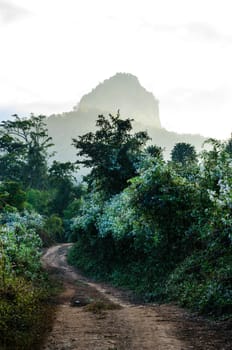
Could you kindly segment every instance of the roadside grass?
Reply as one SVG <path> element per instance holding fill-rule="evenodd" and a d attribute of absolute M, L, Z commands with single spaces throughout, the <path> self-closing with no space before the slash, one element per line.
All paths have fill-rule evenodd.
<path fill-rule="evenodd" d="M 61 285 L 47 275 L 42 280 L 35 283 L 30 282 L 23 278 L 13 277 L 9 278 L 5 281 L 5 285 L 0 287 L 0 350 L 38 350 L 41 348 L 41 344 L 47 333 L 51 328 L 55 313 L 55 306 L 54 304 L 55 296 L 61 291 Z"/>

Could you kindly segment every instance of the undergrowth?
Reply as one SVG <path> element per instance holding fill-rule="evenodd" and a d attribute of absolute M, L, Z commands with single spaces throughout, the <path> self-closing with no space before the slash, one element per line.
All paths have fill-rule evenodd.
<path fill-rule="evenodd" d="M 21 277 L 14 277 L 12 276 L 4 281 L 4 285 L 1 285 L 0 290 L 0 350 L 24 350 L 39 349 L 41 341 L 46 333 L 50 328 L 54 311 L 54 307 L 48 302 L 56 291 L 53 287 L 52 282 L 47 279 L 37 281 L 36 284 Z"/>

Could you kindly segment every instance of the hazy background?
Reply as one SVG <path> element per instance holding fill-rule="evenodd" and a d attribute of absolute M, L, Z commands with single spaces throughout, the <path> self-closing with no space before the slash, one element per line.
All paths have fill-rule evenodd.
<path fill-rule="evenodd" d="M 27 115 L 31 112 L 49 114 L 71 110 L 82 97 L 100 82 L 118 72 L 128 72 L 137 76 L 142 84 L 160 100 L 160 117 L 163 128 L 179 132 L 196 133 L 221 138 L 228 138 L 232 130 L 231 120 L 232 110 L 232 38 L 231 1 L 223 0 L 142 0 L 31 0 L 0 0 L 0 119 L 7 119 L 13 113 L 23 114 Z"/>

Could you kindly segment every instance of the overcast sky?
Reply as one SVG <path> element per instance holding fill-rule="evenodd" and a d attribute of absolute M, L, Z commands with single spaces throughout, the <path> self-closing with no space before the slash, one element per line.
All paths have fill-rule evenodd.
<path fill-rule="evenodd" d="M 119 72 L 127 72 L 136 75 L 144 87 L 155 95 L 160 100 L 160 116 L 162 125 L 169 130 L 181 132 L 200 133 L 206 136 L 229 138 L 232 128 L 232 0 L 226 0 L 9 0 L 0 0 L 0 119 L 8 119 L 11 113 L 26 114 L 31 112 L 49 114 L 71 110 L 84 94 L 88 92 L 100 82 Z"/>

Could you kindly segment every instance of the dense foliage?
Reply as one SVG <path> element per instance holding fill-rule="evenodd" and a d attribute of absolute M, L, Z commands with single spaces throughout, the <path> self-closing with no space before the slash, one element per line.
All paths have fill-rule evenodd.
<path fill-rule="evenodd" d="M 1 229 L 0 233 L 1 237 L 0 244 L 0 335 L 0 348 L 7 349 L 17 348 L 18 349 L 30 349 L 34 346 L 41 329 L 41 322 L 43 322 L 44 313 L 42 301 L 47 296 L 46 287 L 46 278 L 42 270 L 40 261 L 42 242 L 37 231 L 43 226 L 43 218 L 38 214 L 34 214 L 26 212 L 21 214 L 15 210 L 10 212 L 4 210 L 0 215 L 0 219 Z"/>
<path fill-rule="evenodd" d="M 139 132 L 135 134 L 131 134 L 132 126 L 132 120 L 128 119 L 124 120 L 120 118 L 119 111 L 117 116 L 109 115 L 109 119 L 101 115 L 98 117 L 96 125 L 98 129 L 95 133 L 91 132 L 79 137 L 79 139 L 74 139 L 73 142 L 78 151 L 77 155 L 81 157 L 77 162 L 91 168 L 91 171 L 88 182 L 93 181 L 100 191 L 102 190 L 109 195 L 118 193 L 127 186 L 127 181 L 136 174 L 136 165 L 141 150 L 148 140 L 149 138 L 146 132 Z"/>
<path fill-rule="evenodd" d="M 0 127 L 0 349 L 34 349 L 39 327 L 44 324 L 43 300 L 47 295 L 47 280 L 40 263 L 42 247 L 68 239 L 75 242 L 68 260 L 91 275 L 131 289 L 147 300 L 172 300 L 201 313 L 219 316 L 232 315 L 232 173 L 231 140 L 225 143 L 208 139 L 209 148 L 197 157 L 194 147 L 184 143 L 175 144 L 170 161 L 164 161 L 161 148 L 154 145 L 145 146 L 149 138 L 146 132 L 132 133 L 132 119 L 122 120 L 118 112 L 117 116 L 98 116 L 96 132 L 83 135 L 73 141 L 78 153 L 77 163 L 90 168 L 90 172 L 78 186 L 75 177 L 77 166 L 69 162 L 63 163 L 58 162 L 48 163 L 49 151 L 53 141 L 48 135 L 44 116 L 32 116 L 28 119 L 21 119 L 16 115 L 15 120 L 3 122 Z"/>
<path fill-rule="evenodd" d="M 0 158 L 0 165 L 1 179 L 5 179 L 5 178 L 19 181 L 25 184 L 25 186 L 36 188 L 43 188 L 45 185 L 47 169 L 47 163 L 48 149 L 52 146 L 51 139 L 48 135 L 46 125 L 44 120 L 46 116 L 35 116 L 33 115 L 28 119 L 21 118 L 15 115 L 15 120 L 9 120 L 1 122 L 0 139 L 0 149 L 1 153 Z"/>
<path fill-rule="evenodd" d="M 72 221 L 72 232 L 69 238 L 78 241 L 69 256 L 70 261 L 97 278 L 103 278 L 120 285 L 131 288 L 148 300 L 175 300 L 183 305 L 203 313 L 218 315 L 232 313 L 232 215 L 232 161 L 228 144 L 209 139 L 210 150 L 202 152 L 197 163 L 195 150 L 188 145 L 176 145 L 173 154 L 179 149 L 185 153 L 183 159 L 174 159 L 170 162 L 165 162 L 160 153 L 150 150 L 140 151 L 139 162 L 137 162 L 137 176 L 131 178 L 127 186 L 119 193 L 110 196 L 102 187 L 101 191 L 91 183 L 90 192 L 83 198 L 77 215 Z"/>
<path fill-rule="evenodd" d="M 197 155 L 194 146 L 193 146 L 190 144 L 182 142 L 183 143 L 177 143 L 174 147 L 171 152 L 171 157 L 172 161 L 182 163 L 180 164 L 185 164 L 189 162 L 193 162 L 197 160 Z"/>
<path fill-rule="evenodd" d="M 40 262 L 42 247 L 64 241 L 65 237 L 64 231 L 65 211 L 77 200 L 80 193 L 73 177 L 74 165 L 69 162 L 65 163 L 54 162 L 49 165 L 48 160 L 51 154 L 49 150 L 52 145 L 52 140 L 48 135 L 44 116 L 32 116 L 28 119 L 19 117 L 15 115 L 13 120 L 8 120 L 1 123 L 0 128 L 0 349 L 33 349 L 37 347 L 38 338 L 46 329 L 45 315 L 44 310 L 47 306 L 44 302 L 50 292 L 49 284 Z"/>

